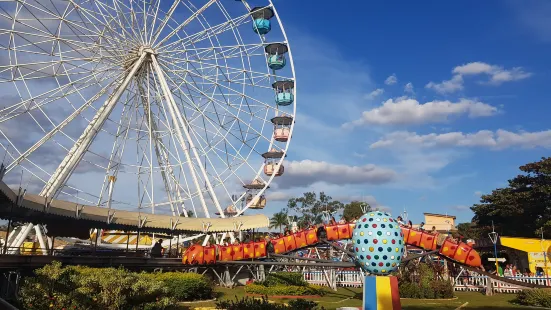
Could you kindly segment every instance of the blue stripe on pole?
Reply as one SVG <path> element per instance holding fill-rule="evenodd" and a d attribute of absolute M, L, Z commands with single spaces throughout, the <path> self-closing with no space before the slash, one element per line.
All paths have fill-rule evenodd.
<path fill-rule="evenodd" d="M 377 277 L 375 276 L 366 276 L 364 279 L 363 302 L 363 310 L 378 310 L 377 307 Z"/>

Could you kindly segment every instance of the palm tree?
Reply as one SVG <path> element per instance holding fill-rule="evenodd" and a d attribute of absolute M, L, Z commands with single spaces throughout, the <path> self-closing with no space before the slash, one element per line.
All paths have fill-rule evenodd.
<path fill-rule="evenodd" d="M 274 214 L 270 220 L 270 228 L 277 228 L 279 227 L 281 233 L 282 231 L 282 227 L 288 225 L 287 214 L 288 213 L 282 212 L 278 212 Z"/>

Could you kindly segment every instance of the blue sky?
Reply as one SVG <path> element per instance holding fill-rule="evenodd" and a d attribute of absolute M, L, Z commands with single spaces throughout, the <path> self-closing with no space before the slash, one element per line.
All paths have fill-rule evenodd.
<path fill-rule="evenodd" d="M 455 214 L 460 222 L 470 221 L 473 213 L 468 209 L 483 194 L 503 185 L 518 173 L 518 167 L 546 155 L 551 145 L 551 131 L 548 126 L 549 105 L 546 100 L 551 66 L 548 60 L 551 53 L 551 3 L 547 1 L 399 1 L 294 1 L 274 0 L 288 37 L 296 70 L 296 125 L 285 163 L 285 174 L 270 185 L 267 209 L 259 211 L 248 210 L 247 215 L 261 212 L 270 215 L 281 210 L 289 199 L 308 191 L 324 191 L 339 201 L 363 200 L 398 215 L 405 207 L 414 222 L 421 222 L 423 212 Z M 113 200 L 121 208 L 150 208 L 155 202 L 168 200 L 159 171 L 166 163 L 158 163 L 142 135 L 145 117 L 134 120 L 125 120 L 135 137 L 125 149 L 150 150 L 120 153 L 121 169 L 116 173 L 108 162 L 116 139 L 108 123 L 92 144 L 67 184 L 74 187 L 64 193 L 68 198 L 103 205 L 108 200 L 94 196 L 103 192 L 105 176 L 120 172 Z M 100 89 L 82 87 L 80 96 L 71 99 L 72 109 L 63 98 L 37 111 L 26 112 L 22 99 L 34 97 L 61 82 L 41 73 L 53 69 L 54 62 L 44 61 L 33 72 L 51 84 L 37 80 L 14 83 L 24 94 L 18 94 L 11 83 L 3 83 L 4 103 L 23 109 L 21 116 L 1 125 L 0 130 L 19 144 L 16 149 L 26 149 Z M 32 155 L 30 160 L 21 164 L 41 177 L 25 173 L 23 181 L 31 193 L 38 192 L 65 155 L 76 139 L 96 112 L 91 108 Z M 216 87 L 211 99 L 203 102 L 204 93 L 188 94 L 208 106 L 222 106 L 227 119 L 241 119 L 242 128 L 263 128 L 262 135 L 272 136 L 270 119 L 275 113 L 271 80 L 255 73 L 255 91 L 242 91 L 264 103 L 246 120 L 237 103 L 227 105 L 224 91 L 242 101 L 241 90 Z M 211 90 L 213 76 L 222 77 L 217 57 L 204 52 L 215 44 L 200 35 L 192 49 L 183 52 L 178 49 L 160 52 L 161 63 L 181 58 L 202 65 L 193 67 L 194 74 L 204 76 L 201 86 L 179 75 L 180 67 L 167 73 L 183 83 L 177 83 L 180 95 L 183 91 L 181 85 Z M 214 190 L 222 208 L 232 204 L 230 195 L 243 193 L 242 185 L 262 167 L 262 159 L 239 147 L 229 170 L 222 156 L 213 157 L 212 172 L 238 176 L 239 181 L 226 181 Z M 181 109 L 195 115 L 191 121 L 195 143 L 208 154 L 225 151 L 221 147 L 213 151 L 212 144 L 241 142 L 224 136 L 212 119 L 204 126 L 205 113 L 220 113 L 213 110 L 197 112 L 193 100 L 182 100 Z M 195 32 L 204 29 L 203 18 L 213 23 L 247 13 L 241 2 L 219 1 L 228 11 L 215 4 L 181 31 Z M 265 68 L 265 53 L 251 51 L 253 61 L 249 70 L 237 57 L 229 62 L 237 81 L 242 69 L 260 72 Z M 194 9 L 186 6 L 181 3 L 171 24 L 180 24 Z M 246 42 L 262 45 L 249 24 L 242 23 Z M 230 30 L 218 35 L 218 45 L 232 45 L 237 38 Z M 41 58 L 29 51 L 26 59 L 20 49 L 18 57 L 33 69 Z M 17 188 L 22 179 L 19 167 L 6 176 L 6 181 Z M 253 133 L 262 142 L 253 146 L 258 154 L 265 152 L 270 140 Z M 123 68 L 99 57 L 98 62 L 114 74 Z M 267 36 L 268 42 L 278 42 L 283 37 L 275 25 Z M 23 31 L 38 28 L 48 35 L 48 26 L 35 21 L 36 27 L 18 23 Z M 0 65 L 7 68 L 14 57 L 4 49 Z M 88 85 L 106 85 L 115 78 L 111 76 Z M 11 29 L 11 18 L 0 20 L 0 27 Z M 279 78 L 289 77 L 290 65 L 278 72 Z M 178 145 L 165 140 L 165 144 L 178 154 Z M 126 96 L 118 108 L 132 103 L 132 97 Z M 27 3 L 27 10 L 50 15 Z M 151 163 L 147 174 L 137 162 Z M 265 5 L 267 0 L 250 0 L 251 5 Z M 168 203 L 163 203 L 155 212 L 167 212 Z M 79 74 L 89 79 L 87 63 Z M 178 158 L 181 175 L 189 173 Z M 159 108 L 164 100 L 151 95 Z M 10 42 L 8 30 L 0 42 Z M 190 193 L 186 205 L 198 198 Z M 67 27 L 62 35 L 69 35 L 74 31 Z M 0 138 L 0 146 L 13 144 Z M 247 165 L 233 166 L 243 158 Z M 145 191 L 151 203 L 142 202 Z M 96 109 L 104 102 L 93 99 Z M 205 0 L 196 0 L 196 7 L 201 7 Z M 173 132 L 168 126 L 158 132 Z M 46 95 L 37 100 L 44 102 L 49 100 Z M 205 139 L 207 131 L 217 133 Z M 109 120 L 116 122 L 119 111 Z M 292 111 L 290 106 L 277 111 Z M 201 188 L 199 181 L 191 190 Z M 15 41 L 22 45 L 28 38 Z M 64 47 L 69 53 L 75 47 Z M 62 1 L 56 4 L 73 6 Z M 43 57 L 57 59 L 59 55 Z M 86 52 L 97 53 L 95 48 Z"/>
<path fill-rule="evenodd" d="M 506 181 L 517 174 L 519 166 L 546 156 L 551 143 L 551 134 L 547 122 L 550 109 L 547 94 L 551 65 L 548 59 L 551 52 L 551 22 L 545 19 L 551 12 L 551 4 L 544 1 L 503 1 L 390 2 L 356 1 L 350 3 L 327 1 L 281 1 L 274 1 L 288 35 L 297 71 L 297 122 L 289 153 L 286 174 L 276 181 L 278 186 L 269 193 L 271 200 L 266 213 L 274 213 L 285 205 L 286 199 L 310 190 L 323 191 L 340 201 L 362 198 L 374 205 L 389 208 L 396 214 L 406 208 L 413 222 L 421 221 L 423 212 L 455 214 L 460 222 L 470 221 L 472 214 L 468 207 L 477 202 L 480 194 L 505 185 Z"/>

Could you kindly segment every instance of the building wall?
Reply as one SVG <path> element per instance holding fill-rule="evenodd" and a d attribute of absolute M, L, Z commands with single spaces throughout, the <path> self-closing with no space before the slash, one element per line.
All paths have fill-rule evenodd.
<path fill-rule="evenodd" d="M 424 229 L 430 231 L 434 225 L 435 229 L 440 232 L 447 232 L 448 230 L 452 231 L 456 230 L 455 224 L 455 220 L 453 216 L 446 216 L 442 215 L 438 216 L 435 215 L 425 214 L 425 218 L 424 222 L 425 224 Z M 413 225 L 414 229 L 420 225 Z M 449 220 L 449 223 L 445 222 Z"/>

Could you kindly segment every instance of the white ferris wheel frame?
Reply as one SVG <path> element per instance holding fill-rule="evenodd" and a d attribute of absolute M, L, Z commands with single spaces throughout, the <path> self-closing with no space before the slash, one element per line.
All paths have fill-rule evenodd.
<path fill-rule="evenodd" d="M 163 18 L 162 25 L 155 32 L 151 31 L 152 41 L 158 45 L 151 48 L 140 49 L 138 53 L 139 57 L 131 66 L 122 80 L 117 86 L 116 89 L 99 109 L 76 141 L 72 139 L 63 132 L 63 128 L 78 116 L 94 102 L 107 93 L 107 89 L 113 86 L 113 83 L 108 84 L 86 102 L 48 132 L 38 141 L 22 153 L 16 149 L 16 156 L 10 155 L 13 160 L 7 167 L 6 172 L 9 172 L 20 166 L 22 162 L 31 162 L 27 157 L 57 134 L 62 134 L 74 141 L 72 148 L 66 151 L 68 153 L 46 183 L 39 195 L 52 199 L 58 195 L 65 186 L 69 187 L 67 182 L 77 166 L 82 160 L 96 136 L 100 131 L 119 100 L 139 70 L 147 62 L 149 67 L 158 79 L 158 83 L 172 119 L 178 123 L 174 128 L 177 140 L 184 152 L 193 183 L 197 189 L 198 197 L 206 217 L 212 217 L 204 196 L 205 191 L 201 190 L 197 174 L 202 175 L 202 179 L 206 184 L 207 192 L 221 217 L 225 217 L 225 213 L 218 199 L 208 174 L 201 162 L 201 158 L 197 152 L 197 148 L 194 144 L 194 139 L 188 130 L 189 124 L 186 118 L 182 116 L 168 84 L 163 68 L 157 60 L 157 52 L 154 48 L 162 49 L 174 44 L 174 41 L 165 46 L 161 45 L 167 41 L 193 20 L 201 16 L 204 11 L 220 0 L 210 0 L 190 16 L 168 35 L 159 42 L 158 40 L 164 27 L 171 21 L 172 15 L 182 1 L 175 0 Z M 169 202 L 158 204 L 151 198 L 152 203 L 151 207 L 153 213 L 155 207 L 164 204 L 171 204 L 173 216 L 175 212 L 173 205 L 185 201 L 180 190 L 182 186 L 177 181 L 168 158 L 170 155 L 168 150 L 154 137 L 155 120 L 151 119 L 151 111 L 149 108 L 149 116 L 144 112 L 144 116 L 148 121 L 150 143 L 155 138 L 155 152 L 160 166 L 161 160 L 167 160 L 167 171 L 160 171 L 166 191 L 172 190 L 176 192 L 177 201 L 172 201 L 169 194 Z M 294 100 L 291 113 L 284 113 L 293 117 L 289 130 L 289 136 L 281 150 L 284 154 L 275 162 L 275 172 L 279 169 L 283 162 L 293 135 L 296 114 L 297 94 L 297 84 L 294 63 L 292 53 L 285 30 L 272 0 L 268 0 L 268 7 L 272 9 L 276 20 L 284 40 L 282 43 L 288 47 L 287 58 L 294 84 Z M 251 8 L 246 0 L 241 0 L 248 13 L 232 19 L 228 17 L 228 21 L 211 27 L 207 20 L 208 27 L 183 39 L 193 40 L 198 33 L 208 34 L 207 30 L 212 30 L 220 27 L 218 34 L 229 30 L 219 25 L 233 24 L 233 20 L 251 18 Z M 264 195 L 265 191 L 276 176 L 273 172 L 266 180 L 263 188 L 257 191 L 253 199 L 240 208 L 234 216 L 238 216 L 250 208 L 254 202 Z M 108 197 L 106 207 L 111 208 L 112 197 L 117 173 L 112 177 L 109 173 L 111 168 L 109 165 L 102 190 L 107 189 Z M 14 48 L 13 56 L 10 51 L 10 66 L 18 66 L 17 57 L 17 52 Z M 17 116 L 9 113 L 0 116 L 0 124 Z M 233 203 L 243 202 L 248 192 L 244 191 Z M 264 170 L 264 165 L 260 165 L 253 180 L 260 177 Z M 277 80 L 278 76 L 273 69 L 272 74 L 268 73 L 267 78 Z M 275 141 L 273 133 L 270 138 L 268 152 L 274 145 Z M 267 44 L 264 36 L 259 35 L 261 42 L 257 45 L 262 46 Z M 171 184 L 167 179 L 173 179 L 175 187 L 169 189 L 166 184 Z M 157 22 L 158 9 L 154 16 L 152 30 Z M 223 182 L 219 182 L 219 186 L 223 187 L 225 192 L 230 193 Z M 144 89 L 138 89 L 135 96 L 143 95 Z M 24 105 L 35 98 L 30 98 L 18 104 Z M 274 110 L 277 117 L 280 112 L 279 107 L 275 106 Z M 26 167 L 22 168 L 36 177 L 39 177 Z M 225 27 L 235 31 L 243 23 L 234 27 Z M 0 130 L 0 135 L 10 142 L 8 137 Z M 68 86 L 59 84 L 58 92 Z M 39 104 L 30 109 L 38 109 L 44 113 Z M 28 89 L 20 69 L 18 69 L 22 80 Z M 207 151 L 203 150 L 205 158 L 209 160 Z M 13 0 L 19 3 L 26 3 L 26 0 Z M 211 45 L 213 49 L 227 47 Z M 182 207 L 184 216 L 188 216 L 186 209 Z M 115 155 L 112 150 L 109 164 Z M 153 163 L 151 160 L 151 174 L 153 174 Z M 79 94 L 84 87 L 75 90 Z M 193 165 L 193 160 L 198 161 L 197 166 Z M 37 164 L 31 163 L 44 172 Z M 178 42 L 183 40 L 178 34 Z M 68 77 L 71 82 L 75 83 L 81 80 L 73 81 Z M 17 93 L 21 92 L 16 84 Z M 49 102 L 41 102 L 42 106 Z M 115 150 L 116 140 L 112 148 Z M 98 206 L 101 201 L 101 196 L 98 201 Z M 7 148 L 2 144 L 7 153 Z M 74 4 L 74 0 L 68 0 Z M 12 31 L 16 31 L 12 25 Z M 237 44 L 243 41 L 237 40 Z M 15 64 L 11 63 L 15 58 Z M 108 80 L 108 76 L 102 79 Z M 41 37 L 37 32 L 36 36 Z M 208 40 L 213 41 L 209 36 Z M 241 57 L 251 57 L 247 55 Z M 91 81 L 89 79 L 82 82 Z M 247 161 L 252 151 L 247 157 Z M 194 212 L 196 217 L 198 212 Z M 230 89 L 226 91 L 235 91 Z M 214 36 L 218 41 L 215 33 Z"/>

